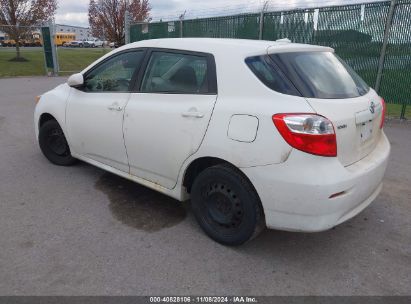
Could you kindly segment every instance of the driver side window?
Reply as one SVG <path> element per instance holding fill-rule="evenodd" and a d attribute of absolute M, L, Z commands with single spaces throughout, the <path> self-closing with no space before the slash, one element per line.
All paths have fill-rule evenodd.
<path fill-rule="evenodd" d="M 129 91 L 130 83 L 134 74 L 139 68 L 142 62 L 144 55 L 144 51 L 133 51 L 120 54 L 109 59 L 95 68 L 85 76 L 84 87 L 84 92 L 125 92 Z"/>

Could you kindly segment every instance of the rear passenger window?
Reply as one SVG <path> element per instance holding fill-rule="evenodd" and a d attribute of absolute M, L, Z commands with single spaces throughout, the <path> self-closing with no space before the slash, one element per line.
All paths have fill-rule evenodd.
<path fill-rule="evenodd" d="M 246 63 L 254 74 L 258 77 L 260 81 L 264 83 L 269 88 L 277 92 L 289 95 L 302 96 L 296 89 L 290 81 L 284 76 L 282 72 L 277 69 L 269 60 L 266 56 L 258 56 L 256 57 L 251 57 L 246 59 Z"/>
<path fill-rule="evenodd" d="M 141 89 L 142 92 L 155 93 L 172 93 L 195 94 L 200 94 L 209 93 L 208 70 L 206 57 L 176 53 L 162 52 L 153 52 L 144 76 Z"/>

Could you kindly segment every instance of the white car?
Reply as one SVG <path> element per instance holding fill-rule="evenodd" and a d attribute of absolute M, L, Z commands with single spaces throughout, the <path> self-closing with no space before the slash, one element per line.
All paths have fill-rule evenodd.
<path fill-rule="evenodd" d="M 80 40 L 81 41 L 70 41 L 67 46 L 70 47 L 84 47 L 84 41 Z"/>
<path fill-rule="evenodd" d="M 117 48 L 118 46 L 119 45 L 115 42 L 112 42 L 108 43 L 108 46 L 111 48 Z"/>
<path fill-rule="evenodd" d="M 383 131 L 385 103 L 350 67 L 335 55 L 333 49 L 326 47 L 280 42 L 200 38 L 196 39 L 164 39 L 143 41 L 126 45 L 104 56 L 78 74 L 72 75 L 67 82 L 41 96 L 35 110 L 35 129 L 41 150 L 52 163 L 59 165 L 71 165 L 78 159 L 86 162 L 182 201 L 191 199 L 192 210 L 201 227 L 213 239 L 226 245 L 239 245 L 250 239 L 265 227 L 282 230 L 312 232 L 327 230 L 353 217 L 369 205 L 379 194 L 390 151 L 390 145 Z"/>
<path fill-rule="evenodd" d="M 85 40 L 84 42 L 84 46 L 87 47 L 95 48 L 96 47 L 103 47 L 104 42 L 101 40 L 96 38 L 92 38 L 92 39 Z"/>

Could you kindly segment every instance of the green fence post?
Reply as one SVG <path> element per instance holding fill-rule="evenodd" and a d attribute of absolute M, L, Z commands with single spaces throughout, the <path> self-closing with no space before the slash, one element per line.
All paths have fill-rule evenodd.
<path fill-rule="evenodd" d="M 267 1 L 265 1 L 264 6 L 262 8 L 260 15 L 259 33 L 259 40 L 262 40 L 263 38 L 264 22 L 264 14 L 268 7 L 269 2 Z"/>
<path fill-rule="evenodd" d="M 124 24 L 125 40 L 125 44 L 129 44 L 131 40 L 130 37 L 130 14 L 127 9 L 125 12 L 124 19 Z"/>
<path fill-rule="evenodd" d="M 184 37 L 183 30 L 183 21 L 185 17 L 186 13 L 186 11 L 184 11 L 184 13 L 180 15 L 179 20 L 180 34 L 180 38 L 183 38 Z"/>
<path fill-rule="evenodd" d="M 400 120 L 404 120 L 405 119 L 405 115 L 406 109 L 407 104 L 403 103 L 405 104 L 402 104 L 401 114 L 400 115 Z"/>
<path fill-rule="evenodd" d="M 48 75 L 48 69 L 52 69 L 54 73 L 56 68 L 55 66 L 55 62 L 53 54 L 53 48 L 51 30 L 49 26 L 45 26 L 41 28 L 41 30 L 43 38 L 43 46 L 45 58 L 46 71 Z"/>
<path fill-rule="evenodd" d="M 180 38 L 183 38 L 183 20 L 181 19 L 179 20 L 180 34 Z"/>
<path fill-rule="evenodd" d="M 379 60 L 377 76 L 375 86 L 375 90 L 378 94 L 380 88 L 385 58 L 390 32 L 391 27 L 397 1 L 398 0 L 391 0 L 391 3 L 388 15 L 386 22 L 382 47 Z"/>
<path fill-rule="evenodd" d="M 50 40 L 51 44 L 52 56 L 54 64 L 53 72 L 53 76 L 58 76 L 59 70 L 58 56 L 57 52 L 57 48 L 55 44 L 55 30 L 54 23 L 51 19 L 49 22 L 50 34 L 51 39 Z"/>

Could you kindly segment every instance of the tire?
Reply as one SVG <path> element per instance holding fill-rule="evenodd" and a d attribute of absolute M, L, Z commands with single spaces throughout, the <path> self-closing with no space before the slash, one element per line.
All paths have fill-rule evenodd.
<path fill-rule="evenodd" d="M 73 165 L 77 160 L 71 156 L 70 149 L 63 132 L 60 126 L 56 120 L 49 120 L 43 124 L 40 128 L 39 133 L 39 142 L 40 148 L 45 157 L 52 163 L 56 165 L 63 166 L 69 166 Z"/>
<path fill-rule="evenodd" d="M 251 184 L 237 169 L 227 165 L 218 165 L 206 169 L 200 173 L 193 183 L 191 194 L 191 202 L 193 212 L 200 226 L 209 237 L 222 244 L 232 246 L 238 246 L 250 240 L 258 235 L 265 227 L 265 222 L 260 200 L 255 190 Z"/>

